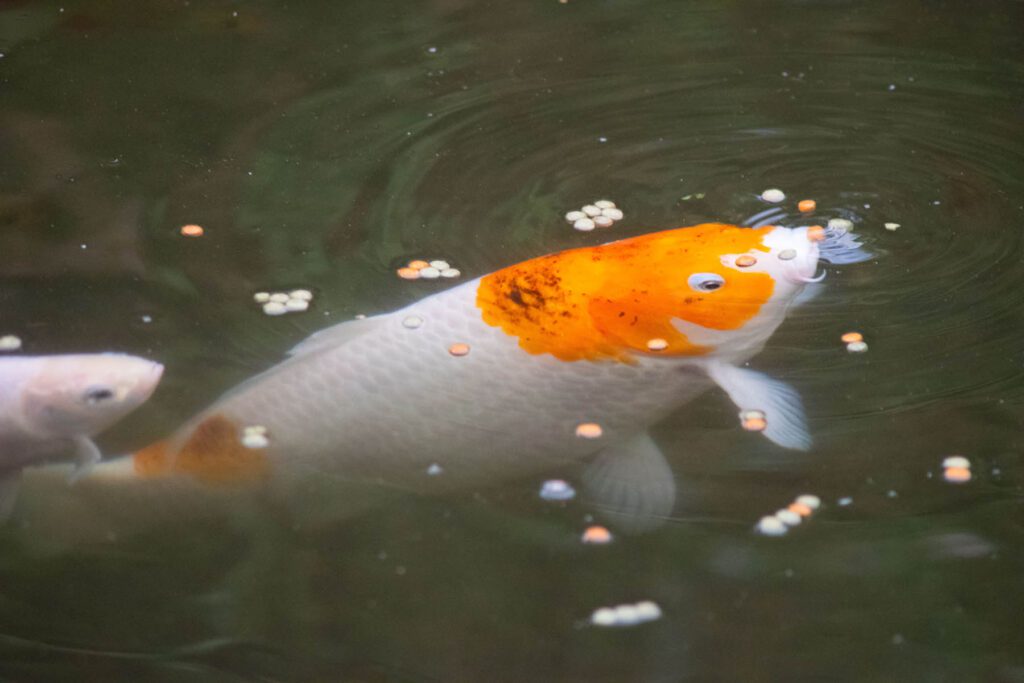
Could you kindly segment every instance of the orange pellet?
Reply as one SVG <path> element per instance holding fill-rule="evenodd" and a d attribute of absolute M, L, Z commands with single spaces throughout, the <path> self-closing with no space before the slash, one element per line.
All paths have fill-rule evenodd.
<path fill-rule="evenodd" d="M 970 481 L 972 476 L 970 469 L 962 467 L 949 467 L 944 472 L 944 478 L 948 481 L 954 483 L 964 483 Z"/>
<path fill-rule="evenodd" d="M 753 417 L 742 420 L 741 425 L 746 431 L 762 431 L 767 428 L 767 423 L 765 419 L 760 417 Z"/>
<path fill-rule="evenodd" d="M 404 279 L 418 279 L 420 275 L 418 270 L 410 267 L 406 267 L 404 268 L 399 268 L 397 271 L 398 276 Z"/>
<path fill-rule="evenodd" d="M 754 265 L 757 263 L 757 259 L 753 256 L 748 254 L 744 254 L 737 257 L 735 262 L 738 267 L 749 267 Z"/>
<path fill-rule="evenodd" d="M 448 350 L 451 355 L 459 357 L 467 355 L 470 351 L 470 346 L 465 343 L 456 343 L 449 346 Z"/>
<path fill-rule="evenodd" d="M 846 344 L 864 341 L 863 340 L 863 335 L 858 332 L 847 332 L 842 335 L 841 340 Z"/>
<path fill-rule="evenodd" d="M 427 268 L 430 264 L 428 262 L 421 260 L 414 260 L 409 262 L 408 267 L 417 271 Z"/>
<path fill-rule="evenodd" d="M 577 436 L 582 438 L 593 439 L 601 437 L 603 433 L 603 429 L 599 424 L 593 423 L 581 423 L 576 428 L 575 432 Z"/>
<path fill-rule="evenodd" d="M 609 543 L 612 539 L 612 534 L 608 529 L 602 526 L 591 526 L 585 530 L 581 538 L 584 543 L 595 544 L 604 544 Z"/>
<path fill-rule="evenodd" d="M 819 225 L 808 226 L 806 233 L 806 237 L 811 241 L 818 242 L 825 240 L 827 235 L 825 229 Z"/>
<path fill-rule="evenodd" d="M 188 237 L 199 237 L 204 235 L 204 228 L 201 226 L 193 224 L 189 224 L 181 227 L 180 230 L 180 235 Z"/>
<path fill-rule="evenodd" d="M 811 199 L 804 199 L 806 200 L 801 200 L 798 204 L 799 211 L 807 213 L 812 212 L 816 209 L 816 201 Z"/>
<path fill-rule="evenodd" d="M 787 509 L 791 511 L 796 513 L 802 517 L 807 517 L 811 515 L 813 511 L 806 505 L 799 503 L 793 502 L 795 503 L 790 504 Z"/>

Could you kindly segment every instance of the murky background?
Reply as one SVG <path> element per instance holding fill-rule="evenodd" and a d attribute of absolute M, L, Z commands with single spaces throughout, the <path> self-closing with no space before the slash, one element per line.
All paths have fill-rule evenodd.
<path fill-rule="evenodd" d="M 594 548 L 579 542 L 589 508 L 538 500 L 539 477 L 445 498 L 405 498 L 310 537 L 277 527 L 174 527 L 107 544 L 40 553 L 14 530 L 0 534 L 0 673 L 5 680 L 702 681 L 1024 681 L 1024 517 L 1022 513 L 1024 381 L 1024 77 L 1021 3 L 568 1 L 505 2 L 150 2 L 0 2 L 0 334 L 18 334 L 27 353 L 121 350 L 161 360 L 168 370 L 151 403 L 99 440 L 106 453 L 125 452 L 162 436 L 225 389 L 273 363 L 298 339 L 329 323 L 401 307 L 450 283 L 398 280 L 393 271 L 413 257 L 446 258 L 469 278 L 541 253 L 608 240 L 609 232 L 576 233 L 562 214 L 604 196 L 625 210 L 614 237 L 712 220 L 739 222 L 768 208 L 756 195 L 769 186 L 787 191 L 781 223 L 800 224 L 795 200 L 816 198 L 815 221 L 849 218 L 876 257 L 865 263 L 829 268 L 826 293 L 794 313 L 752 365 L 800 389 L 817 443 L 809 454 L 785 451 L 737 427 L 734 407 L 716 391 L 687 406 L 653 433 L 675 468 L 681 492 L 676 520 L 653 533 Z M 782 539 L 755 536 L 752 524 L 806 491 L 821 496 L 824 508 Z M 655 600 L 663 618 L 630 629 L 600 629 L 586 623 L 595 607 Z M 307 314 L 267 318 L 252 301 L 253 291 L 299 286 L 317 295 Z M 955 452 L 971 458 L 974 481 L 958 486 L 942 481 L 941 459 Z M 849 355 L 837 337 L 852 328 L 865 333 L 869 352 Z M 177 234 L 187 222 L 207 228 L 200 240 Z"/>

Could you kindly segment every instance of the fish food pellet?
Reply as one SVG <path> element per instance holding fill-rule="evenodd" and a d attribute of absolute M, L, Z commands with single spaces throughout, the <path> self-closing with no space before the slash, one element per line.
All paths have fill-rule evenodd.
<path fill-rule="evenodd" d="M 595 610 L 591 616 L 591 623 L 597 626 L 612 626 L 616 624 L 617 618 L 615 610 L 606 607 Z"/>
<path fill-rule="evenodd" d="M 802 516 L 796 512 L 793 511 L 788 509 L 782 509 L 777 511 L 774 516 L 785 524 L 790 527 L 796 526 L 800 524 L 802 520 Z"/>
<path fill-rule="evenodd" d="M 816 510 L 820 507 L 821 501 L 818 496 L 811 494 L 802 494 L 796 498 L 795 503 L 806 506 L 812 510 Z"/>
<path fill-rule="evenodd" d="M 853 331 L 845 333 L 841 336 L 841 341 L 848 344 L 856 342 L 863 342 L 863 335 L 858 332 Z"/>
<path fill-rule="evenodd" d="M 465 343 L 456 343 L 449 346 L 448 351 L 452 356 L 460 357 L 468 355 L 470 351 L 470 346 Z"/>
<path fill-rule="evenodd" d="M 601 209 L 594 205 L 584 205 L 581 210 L 585 215 L 592 218 L 597 216 L 601 214 Z"/>
<path fill-rule="evenodd" d="M 204 228 L 201 226 L 193 224 L 189 224 L 181 227 L 180 230 L 180 235 L 188 237 L 199 237 L 204 235 Z"/>
<path fill-rule="evenodd" d="M 583 231 L 589 231 L 593 230 L 596 226 L 595 222 L 589 218 L 585 217 L 577 220 L 573 223 L 574 230 Z"/>
<path fill-rule="evenodd" d="M 970 461 L 966 457 L 960 456 L 949 456 L 943 460 L 942 466 L 945 468 L 959 468 L 970 469 L 971 465 Z"/>
<path fill-rule="evenodd" d="M 253 295 L 254 301 L 258 303 L 265 303 L 270 301 L 270 292 L 258 292 Z"/>
<path fill-rule="evenodd" d="M 409 280 L 418 279 L 420 276 L 420 271 L 416 269 L 409 267 L 405 267 L 403 268 L 399 268 L 396 272 L 400 278 Z"/>
<path fill-rule="evenodd" d="M 429 262 L 429 266 L 438 270 L 438 271 L 442 271 L 450 268 L 450 264 L 443 260 L 434 260 Z"/>
<path fill-rule="evenodd" d="M 770 536 L 781 536 L 787 534 L 788 528 L 786 524 L 775 516 L 772 515 L 761 518 L 755 527 L 757 532 L 763 535 Z"/>
<path fill-rule="evenodd" d="M 436 268 L 432 266 L 429 266 L 418 271 L 420 277 L 426 279 L 435 279 L 440 277 L 440 271 Z"/>
<path fill-rule="evenodd" d="M 612 534 L 608 529 L 602 526 L 591 526 L 585 530 L 581 537 L 581 541 L 586 544 L 596 544 L 600 545 L 609 543 L 612 539 Z"/>
<path fill-rule="evenodd" d="M 429 476 L 437 476 L 443 473 L 443 469 L 440 465 L 436 463 L 432 463 L 427 469 L 426 471 Z"/>
<path fill-rule="evenodd" d="M 301 289 L 296 289 L 288 293 L 288 296 L 292 299 L 311 301 L 313 298 L 313 294 L 309 290 Z"/>
<path fill-rule="evenodd" d="M 806 517 L 811 515 L 813 511 L 810 507 L 797 502 L 795 502 L 790 504 L 786 509 L 801 516 L 802 517 Z"/>
<path fill-rule="evenodd" d="M 796 250 L 792 249 L 783 249 L 778 254 L 778 258 L 781 260 L 792 260 L 796 258 L 797 254 Z"/>
<path fill-rule="evenodd" d="M 414 260 L 409 262 L 408 267 L 418 271 L 428 267 L 430 265 L 427 261 L 421 260 Z"/>
<path fill-rule="evenodd" d="M 422 317 L 411 315 L 403 319 L 402 323 L 405 328 L 412 329 L 416 329 L 422 326 L 424 321 Z"/>
<path fill-rule="evenodd" d="M 835 231 L 844 233 L 852 230 L 854 226 L 852 221 L 842 218 L 833 218 L 828 221 L 827 225 L 828 229 Z"/>
<path fill-rule="evenodd" d="M 571 211 L 565 214 L 566 221 L 570 223 L 574 223 L 579 220 L 587 217 L 586 214 L 581 211 L 575 210 L 577 211 Z"/>
<path fill-rule="evenodd" d="M 635 604 L 625 604 L 612 607 L 603 607 L 596 610 L 591 614 L 590 621 L 592 625 L 604 627 L 622 627 L 638 625 L 659 619 L 663 615 L 660 607 L 652 601 L 642 601 Z"/>
<path fill-rule="evenodd" d="M 286 310 L 290 312 L 299 312 L 308 310 L 310 301 L 302 299 L 293 299 L 288 300 L 285 304 Z"/>
<path fill-rule="evenodd" d="M 283 293 L 272 293 L 269 298 L 269 301 L 273 302 L 282 303 L 286 303 L 290 298 L 287 294 Z"/>
<path fill-rule="evenodd" d="M 5 335 L 0 337 L 0 351 L 11 351 L 20 349 L 22 345 L 22 342 L 20 338 L 14 335 Z"/>
<path fill-rule="evenodd" d="M 749 267 L 755 265 L 757 262 L 757 258 L 751 255 L 745 254 L 737 257 L 735 262 L 738 267 Z"/>
<path fill-rule="evenodd" d="M 592 439 L 600 438 L 603 433 L 602 427 L 596 423 L 582 423 L 577 426 L 575 432 L 577 436 L 581 438 Z"/>
<path fill-rule="evenodd" d="M 610 200 L 606 200 L 602 199 L 594 202 L 594 206 L 602 210 L 614 209 L 616 208 L 616 204 Z"/>
<path fill-rule="evenodd" d="M 648 340 L 647 345 L 648 350 L 655 351 L 660 351 L 664 350 L 668 348 L 668 344 L 667 340 L 660 338 L 655 338 Z"/>
<path fill-rule="evenodd" d="M 641 620 L 646 621 L 656 620 L 662 616 L 662 612 L 659 606 L 652 601 L 643 601 L 636 604 L 635 607 L 637 613 Z"/>
<path fill-rule="evenodd" d="M 251 449 L 259 449 L 266 448 L 269 444 L 269 440 L 263 432 L 246 430 L 242 437 L 241 442 L 244 447 Z"/>
<path fill-rule="evenodd" d="M 810 199 L 806 199 L 798 202 L 798 210 L 802 212 L 807 213 L 815 211 L 817 207 L 815 200 Z"/>
<path fill-rule="evenodd" d="M 449 267 L 445 269 L 440 272 L 440 276 L 444 278 L 456 278 L 460 276 L 461 272 L 457 269 Z"/>
<path fill-rule="evenodd" d="M 616 208 L 603 208 L 602 211 L 602 216 L 606 217 L 614 221 L 623 220 L 624 214 L 620 209 Z"/>
<path fill-rule="evenodd" d="M 764 190 L 760 195 L 763 200 L 772 203 L 778 203 L 784 201 L 786 197 L 785 193 L 779 189 L 775 188 Z"/>
<path fill-rule="evenodd" d="M 282 315 L 288 312 L 288 310 L 285 303 L 277 301 L 269 301 L 263 304 L 263 311 L 266 315 L 275 316 Z"/>
<path fill-rule="evenodd" d="M 556 479 L 543 482 L 539 494 L 542 499 L 552 501 L 565 501 L 574 498 L 576 494 L 575 490 L 567 481 Z"/>
<path fill-rule="evenodd" d="M 806 234 L 807 239 L 813 242 L 820 242 L 825 240 L 827 236 L 826 230 L 821 225 L 815 225 L 807 227 Z"/>
<path fill-rule="evenodd" d="M 759 410 L 747 410 L 741 412 L 739 416 L 742 428 L 748 431 L 754 431 L 759 432 L 767 428 L 766 416 L 764 412 Z"/>
<path fill-rule="evenodd" d="M 965 483 L 970 481 L 972 476 L 970 469 L 958 467 L 945 468 L 944 475 L 945 480 L 952 483 Z"/>
<path fill-rule="evenodd" d="M 890 231 L 894 231 L 901 227 L 899 223 L 891 222 L 885 222 L 884 225 L 885 229 Z"/>
<path fill-rule="evenodd" d="M 593 221 L 596 227 L 605 228 L 610 227 L 614 224 L 614 220 L 612 218 L 602 215 L 600 215 L 593 218 Z"/>
<path fill-rule="evenodd" d="M 848 352 L 855 353 L 862 353 L 868 351 L 868 346 L 866 342 L 860 341 L 856 341 L 854 342 L 848 343 L 846 347 Z"/>

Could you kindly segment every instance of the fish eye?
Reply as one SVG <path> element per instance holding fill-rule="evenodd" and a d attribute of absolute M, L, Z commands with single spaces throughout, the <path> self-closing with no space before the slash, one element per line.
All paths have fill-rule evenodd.
<path fill-rule="evenodd" d="M 725 285 L 725 281 L 723 277 L 714 273 L 695 273 L 689 276 L 688 281 L 689 286 L 696 291 L 705 292 L 715 291 Z"/>
<path fill-rule="evenodd" d="M 82 396 L 87 404 L 94 405 L 109 400 L 114 397 L 114 392 L 110 389 L 106 387 L 89 387 Z"/>

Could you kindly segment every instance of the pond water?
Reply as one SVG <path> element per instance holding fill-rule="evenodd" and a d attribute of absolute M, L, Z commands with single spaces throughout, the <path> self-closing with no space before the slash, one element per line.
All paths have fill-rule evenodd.
<path fill-rule="evenodd" d="M 1024 78 L 1021 3 L 754 2 L 553 0 L 529 2 L 147 2 L 0 2 L 0 334 L 18 334 L 26 354 L 120 350 L 160 360 L 168 369 L 151 402 L 98 439 L 105 454 L 126 452 L 164 436 L 228 388 L 278 361 L 295 342 L 327 324 L 398 308 L 448 287 L 451 281 L 401 281 L 394 271 L 413 258 L 444 258 L 470 278 L 540 254 L 704 221 L 742 222 L 771 208 L 758 195 L 775 186 L 789 195 L 769 216 L 783 226 L 850 219 L 871 260 L 828 266 L 825 292 L 792 313 L 752 365 L 798 388 L 816 443 L 809 452 L 788 451 L 738 427 L 733 405 L 714 389 L 657 425 L 652 434 L 673 467 L 680 495 L 671 521 L 650 532 L 591 547 L 578 540 L 593 510 L 579 500 L 553 504 L 536 495 L 544 478 L 580 479 L 573 467 L 440 497 L 400 496 L 352 519 L 307 534 L 264 516 L 221 524 L 165 523 L 110 542 L 48 546 L 32 529 L 7 527 L 0 535 L 0 677 L 5 680 L 698 681 L 1024 681 L 1021 577 L 1024 572 L 1024 350 Z M 821 497 L 822 509 L 780 539 L 753 533 L 756 522 L 805 492 Z M 564 222 L 564 213 L 603 196 L 616 201 L 626 216 L 609 231 L 577 232 Z M 601 628 L 588 622 L 597 607 L 650 600 L 661 609 L 661 619 L 628 628 Z M 252 293 L 298 287 L 315 293 L 308 313 L 265 317 Z M 970 458 L 973 480 L 960 486 L 943 481 L 942 460 L 955 453 Z M 867 353 L 847 353 L 838 337 L 851 329 L 865 334 Z M 801 217 L 796 200 L 815 198 L 816 212 Z M 185 223 L 204 226 L 202 238 L 181 237 Z"/>

